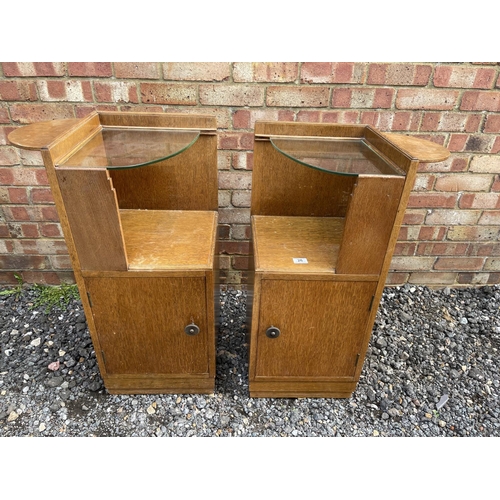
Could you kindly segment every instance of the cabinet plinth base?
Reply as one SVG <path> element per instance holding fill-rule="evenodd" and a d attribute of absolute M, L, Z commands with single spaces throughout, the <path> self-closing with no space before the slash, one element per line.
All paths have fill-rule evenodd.
<path fill-rule="evenodd" d="M 249 383 L 250 397 L 255 398 L 347 398 L 351 397 L 358 383 L 354 382 L 319 382 L 273 381 L 254 381 Z"/>
<path fill-rule="evenodd" d="M 104 384 L 108 393 L 113 394 L 212 394 L 215 390 L 215 380 L 213 377 L 209 378 L 199 378 L 186 376 L 182 378 L 178 377 L 171 377 L 153 376 L 149 377 L 113 376 L 106 376 L 104 379 Z"/>

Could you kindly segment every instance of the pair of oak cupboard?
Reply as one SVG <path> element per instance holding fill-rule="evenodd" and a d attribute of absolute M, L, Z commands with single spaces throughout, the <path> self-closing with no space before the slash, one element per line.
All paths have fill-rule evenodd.
<path fill-rule="evenodd" d="M 216 335 L 219 301 L 217 232 L 218 222 L 217 138 L 216 118 L 204 115 L 119 112 L 93 112 L 84 118 L 33 123 L 10 132 L 9 141 L 19 148 L 40 150 L 60 219 L 104 385 L 109 393 L 213 393 L 215 388 Z M 251 397 L 349 397 L 356 388 L 397 237 L 419 161 L 440 162 L 450 155 L 446 149 L 432 142 L 394 134 L 384 134 L 369 126 L 286 122 L 255 122 L 251 209 L 251 247 L 247 310 L 250 328 L 249 390 Z"/>

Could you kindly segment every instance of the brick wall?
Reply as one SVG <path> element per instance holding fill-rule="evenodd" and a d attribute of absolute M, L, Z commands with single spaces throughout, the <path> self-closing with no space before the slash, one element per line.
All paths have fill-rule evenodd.
<path fill-rule="evenodd" d="M 246 254 L 249 248 L 249 214 L 254 122 L 259 119 L 370 124 L 383 131 L 399 132 L 429 139 L 447 147 L 452 153 L 447 162 L 421 165 L 399 237 L 389 277 L 390 284 L 469 285 L 500 282 L 500 67 L 498 63 L 94 63 L 1 63 L 0 66 L 0 283 L 13 283 L 17 272 L 28 282 L 58 283 L 72 279 L 69 259 L 40 154 L 16 149 L 8 144 L 7 135 L 15 127 L 37 121 L 73 117 L 83 117 L 93 110 L 205 113 L 216 116 L 219 130 L 219 188 L 221 260 L 226 282 L 237 284 L 245 281 Z"/>

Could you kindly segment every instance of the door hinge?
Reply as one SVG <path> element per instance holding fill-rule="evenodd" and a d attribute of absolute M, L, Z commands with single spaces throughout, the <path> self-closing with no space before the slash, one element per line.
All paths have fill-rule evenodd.
<path fill-rule="evenodd" d="M 87 292 L 88 301 L 91 308 L 93 307 L 92 301 L 91 299 L 90 292 Z"/>
<path fill-rule="evenodd" d="M 367 310 L 371 311 L 373 306 L 375 295 L 373 295 L 370 302 L 369 309 Z"/>

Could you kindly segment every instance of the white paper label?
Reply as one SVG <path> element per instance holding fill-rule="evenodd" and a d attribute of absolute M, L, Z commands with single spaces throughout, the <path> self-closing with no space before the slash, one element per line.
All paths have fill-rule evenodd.
<path fill-rule="evenodd" d="M 293 258 L 293 262 L 296 264 L 308 264 L 308 262 L 307 258 Z"/>

